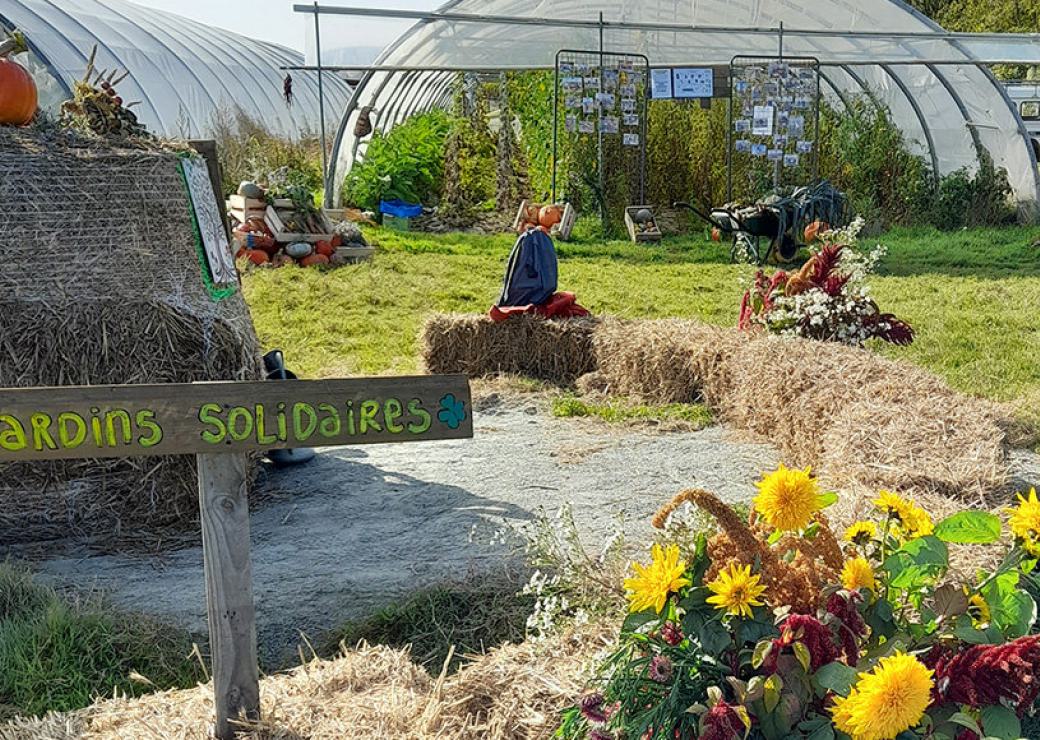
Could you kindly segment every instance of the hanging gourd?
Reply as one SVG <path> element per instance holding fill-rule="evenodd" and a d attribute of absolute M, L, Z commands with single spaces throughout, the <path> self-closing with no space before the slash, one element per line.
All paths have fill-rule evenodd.
<path fill-rule="evenodd" d="M 0 124 L 22 126 L 29 124 L 35 116 L 38 103 L 37 87 L 32 77 L 26 69 L 8 57 L 26 50 L 24 38 L 20 33 L 16 32 L 0 43 Z"/>

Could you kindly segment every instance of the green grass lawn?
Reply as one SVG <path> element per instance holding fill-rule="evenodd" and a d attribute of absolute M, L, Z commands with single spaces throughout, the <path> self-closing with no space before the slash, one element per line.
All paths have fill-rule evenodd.
<path fill-rule="evenodd" d="M 373 230 L 369 235 L 381 250 L 370 262 L 327 272 L 301 269 L 257 270 L 244 277 L 245 290 L 263 346 L 284 348 L 290 366 L 305 377 L 414 372 L 418 369 L 416 336 L 423 317 L 433 312 L 484 312 L 498 296 L 505 260 L 514 239 L 508 235 L 492 237 L 459 234 L 436 236 Z M 895 230 L 879 238 L 890 250 L 871 286 L 881 306 L 912 322 L 919 338 L 911 348 L 879 347 L 887 356 L 902 357 L 939 373 L 959 390 L 999 400 L 1040 397 L 1040 374 L 1035 361 L 1040 353 L 1040 251 L 1031 247 L 1040 229 L 1010 228 L 943 233 L 931 229 Z M 632 317 L 692 317 L 720 325 L 735 324 L 740 296 L 753 268 L 729 264 L 726 249 L 699 236 L 668 239 L 660 246 L 642 247 L 623 241 L 558 243 L 561 289 L 576 291 L 580 302 L 595 313 Z"/>

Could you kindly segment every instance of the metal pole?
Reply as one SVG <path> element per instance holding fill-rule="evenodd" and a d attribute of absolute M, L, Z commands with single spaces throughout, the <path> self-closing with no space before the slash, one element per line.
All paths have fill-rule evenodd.
<path fill-rule="evenodd" d="M 598 120 L 597 124 L 598 140 L 598 177 L 601 215 L 601 222 L 605 227 L 607 223 L 607 211 L 605 187 L 604 183 L 602 113 L 599 102 L 597 104 Z M 603 93 L 604 72 L 603 68 L 605 60 L 604 53 L 604 20 L 602 10 L 599 14 L 599 92 Z"/>
<path fill-rule="evenodd" d="M 551 203 L 557 203 L 557 169 L 558 147 L 558 104 L 560 85 L 560 51 L 555 56 L 554 71 L 553 112 L 552 162 L 551 191 Z"/>
<path fill-rule="evenodd" d="M 320 137 L 323 177 L 323 185 L 325 192 L 329 193 L 329 177 L 328 156 L 326 142 L 326 131 L 324 101 L 323 78 L 320 31 L 320 18 L 318 1 L 314 1 L 314 17 L 317 73 L 320 123 Z"/>

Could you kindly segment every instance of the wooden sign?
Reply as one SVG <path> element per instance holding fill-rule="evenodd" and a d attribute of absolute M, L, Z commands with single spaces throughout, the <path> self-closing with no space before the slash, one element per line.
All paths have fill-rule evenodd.
<path fill-rule="evenodd" d="M 224 286 L 237 285 L 238 276 L 229 244 L 225 218 L 214 199 L 209 170 L 204 159 L 195 157 L 184 157 L 180 162 L 190 200 L 194 218 L 202 244 L 211 279 L 214 285 L 219 287 Z"/>
<path fill-rule="evenodd" d="M 0 389 L 0 461 L 194 454 L 197 458 L 204 566 L 215 700 L 214 736 L 230 740 L 249 722 L 260 718 L 255 612 L 252 598 L 246 451 L 285 448 L 424 441 L 473 437 L 469 384 L 465 376 L 420 376 L 311 381 L 304 380 Z"/>
<path fill-rule="evenodd" d="M 472 422 L 468 381 L 464 376 L 419 376 L 328 380 L 306 380 L 37 388 L 0 390 L 0 461 L 219 453 L 288 448 L 417 441 L 472 437 Z"/>

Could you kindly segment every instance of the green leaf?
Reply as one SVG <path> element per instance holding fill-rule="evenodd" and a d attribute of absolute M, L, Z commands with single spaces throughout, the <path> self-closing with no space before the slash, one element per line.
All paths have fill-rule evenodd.
<path fill-rule="evenodd" d="M 1021 736 L 1021 724 L 1016 714 L 1008 708 L 1000 705 L 992 705 L 981 708 L 981 722 L 985 736 L 999 738 L 1003 740 L 1018 740 Z"/>
<path fill-rule="evenodd" d="M 990 609 L 993 623 L 1007 638 L 1014 639 L 1028 633 L 1037 616 L 1037 606 L 1032 596 L 1025 590 L 1019 588 L 1020 575 L 1016 570 L 999 574 L 982 589 L 981 594 Z"/>
<path fill-rule="evenodd" d="M 785 533 L 781 530 L 775 530 L 767 539 L 768 544 L 772 545 L 779 541 L 783 537 Z"/>
<path fill-rule="evenodd" d="M 813 679 L 821 688 L 838 694 L 842 696 L 847 696 L 851 687 L 857 679 L 858 674 L 856 670 L 842 663 L 834 662 L 822 666 L 814 675 Z"/>
<path fill-rule="evenodd" d="M 945 542 L 966 544 L 970 543 L 979 544 L 986 544 L 998 541 L 1001 534 L 1001 522 L 998 516 L 986 512 L 965 510 L 944 519 L 936 525 L 934 533 L 935 537 Z"/>
<path fill-rule="evenodd" d="M 778 674 L 774 674 L 767 678 L 764 684 L 765 693 L 764 698 L 765 707 L 768 712 L 772 712 L 778 704 L 783 686 L 783 681 Z"/>
<path fill-rule="evenodd" d="M 890 576 L 889 585 L 894 588 L 912 590 L 920 587 L 944 572 L 948 566 L 948 548 L 942 541 L 933 536 L 926 536 L 909 541 L 885 560 L 883 566 Z"/>
<path fill-rule="evenodd" d="M 818 505 L 822 508 L 826 508 L 834 504 L 840 499 L 836 492 L 830 491 L 819 495 L 818 498 Z"/>
<path fill-rule="evenodd" d="M 763 640 L 756 645 L 752 655 L 751 664 L 753 668 L 757 669 L 762 665 L 768 656 L 773 646 L 772 640 Z"/>
<path fill-rule="evenodd" d="M 809 673 L 811 662 L 811 655 L 806 645 L 800 641 L 794 643 L 793 646 L 794 654 L 804 670 Z"/>
<path fill-rule="evenodd" d="M 954 634 L 957 638 L 969 644 L 981 645 L 984 644 L 998 644 L 1004 641 L 1004 637 L 1000 630 L 995 625 L 991 625 L 984 630 L 979 630 L 975 628 L 969 615 L 963 614 L 958 617 L 955 623 Z"/>
<path fill-rule="evenodd" d="M 641 627 L 658 618 L 658 613 L 652 609 L 648 609 L 643 611 L 630 614 L 624 621 L 621 628 L 622 633 L 629 633 L 634 632 Z"/>
<path fill-rule="evenodd" d="M 829 722 L 820 726 L 806 736 L 806 740 L 834 740 L 835 736 L 833 727 Z"/>
<path fill-rule="evenodd" d="M 708 620 L 700 630 L 698 635 L 699 641 L 705 652 L 710 655 L 718 655 L 731 644 L 731 637 L 729 632 L 723 624 L 718 620 Z"/>
<path fill-rule="evenodd" d="M 956 712 L 947 720 L 952 723 L 966 728 L 972 731 L 981 737 L 984 734 L 978 724 L 973 717 L 962 712 Z"/>

